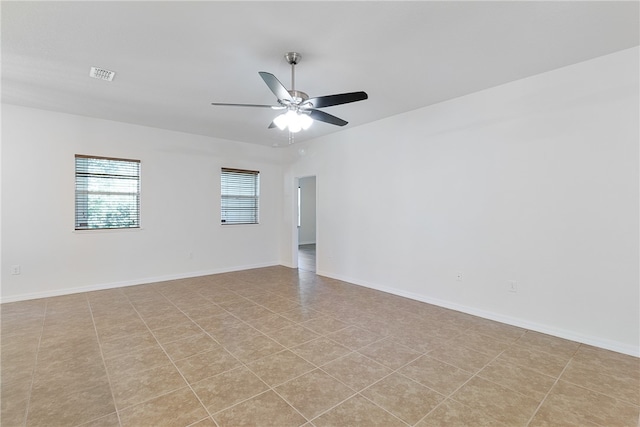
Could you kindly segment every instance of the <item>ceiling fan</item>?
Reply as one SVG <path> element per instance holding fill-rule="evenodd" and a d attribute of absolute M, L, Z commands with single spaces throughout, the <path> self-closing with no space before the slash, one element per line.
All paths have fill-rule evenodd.
<path fill-rule="evenodd" d="M 330 95 L 311 98 L 304 92 L 295 89 L 295 65 L 301 61 L 301 54 L 294 52 L 285 53 L 285 58 L 291 66 L 291 89 L 287 90 L 283 84 L 271 73 L 261 71 L 259 74 L 272 92 L 276 95 L 278 105 L 218 103 L 210 103 L 215 106 L 253 107 L 264 108 L 270 108 L 276 110 L 286 110 L 274 119 L 268 128 L 288 129 L 291 134 L 307 129 L 315 120 L 339 126 L 344 126 L 349 122 L 320 110 L 322 108 L 364 100 L 368 98 L 367 94 L 362 91 Z"/>

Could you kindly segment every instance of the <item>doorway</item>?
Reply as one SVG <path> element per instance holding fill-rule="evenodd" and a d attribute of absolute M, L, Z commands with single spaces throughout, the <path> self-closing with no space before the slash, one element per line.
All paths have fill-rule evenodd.
<path fill-rule="evenodd" d="M 298 258 L 298 268 L 301 270 L 316 272 L 316 176 L 298 178 L 298 193 L 297 197 L 298 203 L 297 228 L 298 232 L 297 250 Z"/>

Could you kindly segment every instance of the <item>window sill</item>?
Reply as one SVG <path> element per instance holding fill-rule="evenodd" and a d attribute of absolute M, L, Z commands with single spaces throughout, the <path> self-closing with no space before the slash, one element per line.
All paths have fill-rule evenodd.
<path fill-rule="evenodd" d="M 144 229 L 141 227 L 137 227 L 135 228 L 124 228 L 102 229 L 87 229 L 75 230 L 71 231 L 75 234 L 84 234 L 107 233 L 125 233 L 138 232 Z"/>

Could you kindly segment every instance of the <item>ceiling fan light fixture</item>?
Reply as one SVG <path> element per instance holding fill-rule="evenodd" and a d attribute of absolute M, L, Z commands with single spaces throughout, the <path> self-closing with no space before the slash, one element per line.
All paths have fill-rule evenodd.
<path fill-rule="evenodd" d="M 291 110 L 289 110 L 285 115 L 287 122 L 287 126 L 290 132 L 295 133 L 299 132 L 302 128 L 299 118 L 299 116 L 295 111 Z"/>
<path fill-rule="evenodd" d="M 297 122 L 291 122 L 293 123 L 289 123 L 288 128 L 290 133 L 296 133 L 302 130 L 302 129 L 301 125 Z"/>
<path fill-rule="evenodd" d="M 293 110 L 286 111 L 287 112 L 276 117 L 273 122 L 280 130 L 284 130 L 288 128 L 289 132 L 296 133 L 302 130 L 306 130 L 310 127 L 314 120 L 306 114 L 300 114 Z"/>
<path fill-rule="evenodd" d="M 287 127 L 288 123 L 288 120 L 286 114 L 288 113 L 283 113 L 276 117 L 273 121 L 276 126 L 281 130 L 283 130 Z"/>
<path fill-rule="evenodd" d="M 307 130 L 313 123 L 313 120 L 309 115 L 305 114 L 299 114 L 299 119 L 301 126 L 303 130 Z"/>

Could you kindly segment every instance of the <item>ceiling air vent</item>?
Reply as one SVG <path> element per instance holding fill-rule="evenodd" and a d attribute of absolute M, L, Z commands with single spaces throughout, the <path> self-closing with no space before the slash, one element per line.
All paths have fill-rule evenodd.
<path fill-rule="evenodd" d="M 113 71 L 108 70 L 96 67 L 91 67 L 89 76 L 94 78 L 108 81 L 112 81 L 115 75 L 115 72 Z"/>

